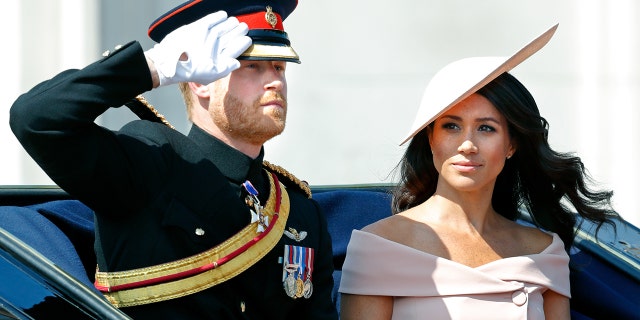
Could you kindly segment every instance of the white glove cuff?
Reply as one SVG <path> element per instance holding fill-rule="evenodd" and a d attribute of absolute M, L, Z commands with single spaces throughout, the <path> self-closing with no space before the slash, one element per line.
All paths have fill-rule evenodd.
<path fill-rule="evenodd" d="M 145 56 L 152 61 L 158 73 L 160 86 L 167 85 L 175 82 L 171 80 L 176 74 L 176 70 L 178 63 L 180 63 L 179 59 L 183 52 L 177 50 L 173 50 L 165 47 L 160 47 L 158 43 L 153 47 L 145 52 Z"/>

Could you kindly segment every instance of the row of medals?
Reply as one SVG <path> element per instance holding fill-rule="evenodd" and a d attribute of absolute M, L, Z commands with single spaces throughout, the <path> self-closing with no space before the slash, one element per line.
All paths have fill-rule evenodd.
<path fill-rule="evenodd" d="M 297 280 L 294 275 L 297 265 L 289 265 L 295 268 L 285 268 L 288 274 L 283 284 L 285 292 L 288 296 L 295 299 L 303 297 L 307 299 L 312 296 L 313 285 L 310 279 L 310 275 L 308 275 L 306 282 L 299 278 Z M 265 224 L 268 226 L 268 217 L 263 214 L 263 209 L 257 196 L 257 190 L 253 187 L 249 181 L 242 185 L 245 187 L 249 194 L 245 199 L 246 204 L 251 208 L 252 218 L 252 222 L 259 221 L 258 233 L 264 231 Z M 263 224 L 265 220 L 267 221 Z"/>
<path fill-rule="evenodd" d="M 307 299 L 311 297 L 313 289 L 313 285 L 311 281 L 309 276 L 305 282 L 300 278 L 296 279 L 294 276 L 294 271 L 287 268 L 288 274 L 283 284 L 285 292 L 288 296 L 295 299 L 303 297 Z"/>

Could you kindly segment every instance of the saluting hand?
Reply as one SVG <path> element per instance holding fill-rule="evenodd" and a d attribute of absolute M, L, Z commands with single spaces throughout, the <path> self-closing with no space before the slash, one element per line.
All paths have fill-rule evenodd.
<path fill-rule="evenodd" d="M 247 36 L 248 27 L 245 23 L 241 23 L 234 17 L 228 17 L 226 12 L 219 11 L 208 15 L 192 23 L 183 26 L 171 32 L 159 43 L 145 52 L 146 57 L 153 62 L 153 66 L 157 71 L 159 85 L 163 86 L 180 82 L 195 82 L 206 85 L 226 76 L 239 67 L 240 63 L 236 58 L 251 46 L 251 38 Z"/>

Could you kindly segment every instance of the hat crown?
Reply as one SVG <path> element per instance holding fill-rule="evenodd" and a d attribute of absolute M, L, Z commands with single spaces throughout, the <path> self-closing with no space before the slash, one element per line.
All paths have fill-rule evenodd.
<path fill-rule="evenodd" d="M 553 26 L 512 55 L 500 57 L 474 57 L 461 59 L 450 63 L 437 72 L 425 89 L 416 117 L 409 132 L 399 145 L 404 144 L 438 117 L 455 105 L 477 91 L 502 74 L 509 71 L 546 45 L 556 31 L 558 24 Z"/>
<path fill-rule="evenodd" d="M 233 16 L 248 26 L 249 30 L 248 36 L 252 39 L 252 45 L 237 58 L 241 60 L 279 60 L 300 63 L 299 56 L 291 46 L 288 36 L 284 29 L 283 22 L 293 11 L 297 6 L 298 0 L 190 0 L 174 8 L 152 22 L 148 30 L 149 37 L 156 42 L 160 42 L 171 32 L 182 26 L 196 21 L 214 12 L 225 11 L 228 16 Z"/>
<path fill-rule="evenodd" d="M 449 108 L 460 102 L 463 98 L 473 93 L 476 85 L 483 82 L 491 72 L 495 70 L 509 58 L 507 57 L 474 57 L 462 59 L 451 63 L 442 69 L 432 78 L 423 95 L 419 109 L 419 113 L 424 113 L 424 116 L 418 116 L 412 127 L 426 126 L 442 114 Z M 459 87 L 468 88 L 467 92 L 461 93 Z M 420 123 L 426 117 L 428 117 L 426 123 Z M 444 109 L 439 107 L 444 105 Z"/>
<path fill-rule="evenodd" d="M 181 26 L 191 23 L 207 15 L 221 10 L 227 12 L 228 16 L 241 16 L 261 12 L 267 12 L 267 7 L 269 7 L 269 11 L 280 16 L 280 23 L 286 19 L 294 10 L 297 6 L 298 0 L 195 0 L 191 0 L 183 3 L 170 10 L 152 22 L 148 30 L 149 37 L 156 42 L 160 42 L 167 34 Z M 268 18 L 273 19 L 273 17 Z"/>

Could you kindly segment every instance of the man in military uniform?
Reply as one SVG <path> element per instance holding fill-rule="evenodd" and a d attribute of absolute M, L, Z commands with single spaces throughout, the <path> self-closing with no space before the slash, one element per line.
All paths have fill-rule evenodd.
<path fill-rule="evenodd" d="M 145 52 L 137 41 L 128 43 L 81 70 L 67 70 L 40 84 L 18 98 L 11 109 L 10 126 L 27 151 L 58 185 L 95 211 L 97 268 L 95 283 L 109 301 L 136 319 L 338 319 L 330 296 L 333 285 L 332 247 L 325 221 L 307 186 L 283 169 L 264 161 L 263 143 L 283 131 L 287 110 L 286 62 L 299 62 L 281 23 L 296 8 L 297 0 L 264 1 L 195 0 L 186 2 L 151 23 L 149 34 L 158 44 Z M 116 132 L 94 124 L 94 120 L 108 109 L 126 105 L 141 115 L 153 110 L 139 95 L 157 87 L 180 83 L 193 127 L 186 136 L 173 129 L 161 117 L 132 121 Z"/>

